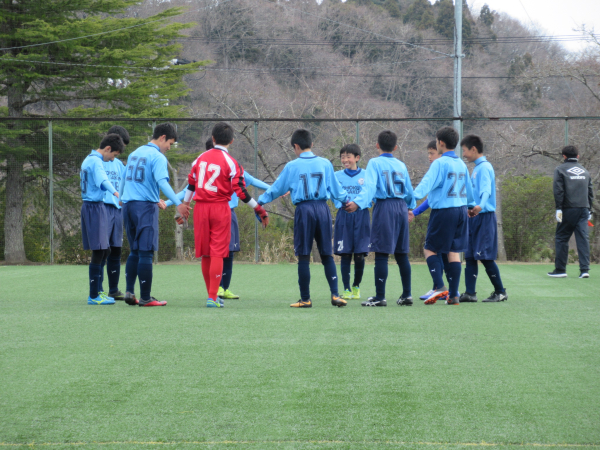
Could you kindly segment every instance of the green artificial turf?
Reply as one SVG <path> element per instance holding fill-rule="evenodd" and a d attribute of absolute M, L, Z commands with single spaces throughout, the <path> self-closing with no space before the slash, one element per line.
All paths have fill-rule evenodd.
<path fill-rule="evenodd" d="M 162 308 L 130 307 L 119 301 L 115 306 L 87 306 L 87 266 L 0 266 L 0 448 L 124 448 L 355 449 L 386 448 L 434 449 L 551 447 L 555 448 L 600 447 L 600 273 L 593 266 L 590 279 L 577 279 L 577 267 L 570 266 L 568 279 L 550 279 L 544 274 L 553 268 L 547 265 L 500 265 L 510 300 L 504 303 L 424 306 L 417 298 L 432 285 L 425 265 L 413 265 L 414 307 L 399 307 L 394 303 L 401 291 L 397 266 L 390 266 L 387 308 L 362 308 L 356 299 L 343 309 L 331 307 L 321 265 L 311 265 L 313 309 L 295 310 L 288 306 L 299 298 L 296 265 L 235 265 L 231 290 L 243 298 L 227 301 L 223 310 L 205 308 L 206 293 L 199 265 L 160 265 L 154 267 L 153 296 L 170 303 Z M 362 288 L 363 298 L 373 294 L 373 266 L 367 266 Z M 477 296 L 484 299 L 493 289 L 481 267 Z"/>

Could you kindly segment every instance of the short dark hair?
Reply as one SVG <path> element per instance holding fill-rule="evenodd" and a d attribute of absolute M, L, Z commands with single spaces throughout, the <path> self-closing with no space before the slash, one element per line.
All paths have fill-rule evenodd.
<path fill-rule="evenodd" d="M 153 134 L 153 139 L 159 139 L 163 134 L 166 138 L 166 140 L 174 139 L 176 143 L 178 138 L 176 129 L 174 125 L 170 123 L 165 123 L 157 125 L 154 129 Z"/>
<path fill-rule="evenodd" d="M 123 127 L 118 125 L 114 125 L 116 126 L 112 126 L 108 131 L 107 134 L 117 134 L 122 138 L 124 145 L 128 145 L 130 141 L 130 137 L 128 131 Z"/>
<path fill-rule="evenodd" d="M 389 130 L 385 130 L 380 132 L 378 136 L 377 141 L 381 150 L 385 152 L 390 152 L 394 150 L 397 144 L 397 135 Z"/>
<path fill-rule="evenodd" d="M 343 146 L 341 150 L 340 151 L 340 156 L 345 153 L 354 155 L 355 156 L 361 156 L 361 151 L 360 147 L 356 144 L 348 144 L 344 146 Z"/>
<path fill-rule="evenodd" d="M 111 149 L 111 153 L 117 152 L 120 153 L 123 151 L 125 145 L 122 139 L 118 134 L 113 133 L 105 136 L 102 140 L 99 149 L 103 149 L 110 145 Z"/>
<path fill-rule="evenodd" d="M 436 140 L 433 140 L 429 142 L 427 146 L 427 149 L 436 149 L 437 151 L 437 147 Z"/>
<path fill-rule="evenodd" d="M 219 122 L 214 125 L 211 133 L 213 138 L 216 145 L 230 145 L 234 138 L 234 131 L 233 127 L 229 124 L 225 122 Z"/>
<path fill-rule="evenodd" d="M 210 150 L 210 149 L 214 148 L 213 140 L 211 136 L 205 143 L 205 148 L 206 150 Z"/>
<path fill-rule="evenodd" d="M 483 142 L 481 138 L 479 136 L 470 134 L 466 136 L 461 140 L 460 145 L 466 147 L 467 149 L 471 149 L 472 147 L 476 148 L 479 154 L 483 154 Z"/>
<path fill-rule="evenodd" d="M 562 148 L 562 155 L 566 156 L 568 158 L 577 158 L 579 154 L 579 151 L 577 147 L 572 145 L 570 145 Z"/>
<path fill-rule="evenodd" d="M 438 130 L 436 134 L 436 139 L 441 142 L 445 143 L 447 149 L 451 150 L 455 149 L 459 141 L 459 134 L 454 128 L 449 126 L 445 126 Z"/>
<path fill-rule="evenodd" d="M 293 132 L 291 139 L 291 145 L 293 146 L 297 144 L 302 150 L 312 148 L 313 143 L 311 131 L 304 129 L 298 129 Z"/>

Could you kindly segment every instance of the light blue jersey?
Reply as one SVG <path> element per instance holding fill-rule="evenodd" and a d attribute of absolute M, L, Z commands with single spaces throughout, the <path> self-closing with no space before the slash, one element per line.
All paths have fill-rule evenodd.
<path fill-rule="evenodd" d="M 335 172 L 336 177 L 348 194 L 349 201 L 353 201 L 362 191 L 364 189 L 366 172 L 364 169 L 359 168 L 355 171 L 346 169 Z M 334 199 L 334 204 L 337 209 L 342 208 L 342 203 Z"/>
<path fill-rule="evenodd" d="M 454 151 L 450 151 L 445 153 L 439 158 L 433 161 L 429 169 L 415 190 L 414 194 L 417 200 L 428 196 L 428 200 L 429 206 L 433 209 L 441 209 L 468 206 L 475 206 L 473 195 L 472 186 L 468 170 L 464 162 L 456 155 Z"/>
<path fill-rule="evenodd" d="M 348 195 L 335 176 L 333 167 L 330 161 L 324 158 L 316 156 L 312 151 L 301 153 L 297 159 L 286 164 L 283 170 L 270 188 L 258 198 L 260 204 L 270 203 L 275 199 L 290 191 L 293 204 L 298 204 L 305 201 L 318 200 L 326 201 L 330 198 L 345 203 Z"/>
<path fill-rule="evenodd" d="M 118 191 L 123 180 L 125 176 L 125 165 L 119 160 L 115 158 L 113 161 L 104 161 L 102 163 L 109 181 L 110 181 L 116 190 Z M 112 205 L 120 209 L 119 200 L 116 196 L 107 191 L 104 195 L 103 201 L 107 204 Z"/>
<path fill-rule="evenodd" d="M 160 151 L 159 147 L 151 143 L 149 143 L 140 147 L 130 154 L 128 158 L 122 201 L 125 203 L 129 201 L 144 201 L 156 203 L 159 202 L 159 181 L 164 180 L 169 181 L 168 166 L 166 157 Z"/>
<path fill-rule="evenodd" d="M 244 171 L 244 176 L 246 187 L 250 186 L 254 186 L 258 188 L 263 190 L 267 190 L 270 186 L 262 181 L 252 176 L 246 171 Z M 231 196 L 229 203 L 231 209 L 238 207 L 239 199 L 235 192 Z"/>
<path fill-rule="evenodd" d="M 111 195 L 116 191 L 114 187 L 109 181 L 103 166 L 103 157 L 97 150 L 93 150 L 85 159 L 82 164 L 80 172 L 80 182 L 82 198 L 84 201 L 99 202 L 103 200 L 105 191 L 108 191 Z"/>
<path fill-rule="evenodd" d="M 382 199 L 397 198 L 404 199 L 409 209 L 413 209 L 416 205 L 409 174 L 405 164 L 396 158 L 390 153 L 383 153 L 378 157 L 372 158 L 367 165 L 364 188 L 358 196 L 353 201 L 362 209 L 368 209 L 374 199 Z"/>
<path fill-rule="evenodd" d="M 496 210 L 496 197 L 495 174 L 492 164 L 488 161 L 484 155 L 475 161 L 475 167 L 471 175 L 474 199 L 476 205 L 482 206 L 481 213 L 492 212 Z M 485 198 L 487 193 L 487 201 Z"/>

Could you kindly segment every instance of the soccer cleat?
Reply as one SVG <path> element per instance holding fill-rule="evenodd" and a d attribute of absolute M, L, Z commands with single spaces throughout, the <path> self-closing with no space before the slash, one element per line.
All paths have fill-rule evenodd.
<path fill-rule="evenodd" d="M 216 300 L 221 306 L 222 307 L 226 306 L 225 305 L 224 300 L 220 298 L 216 298 L 218 299 Z"/>
<path fill-rule="evenodd" d="M 108 296 L 114 298 L 114 300 L 118 300 L 120 301 L 124 300 L 124 294 L 120 291 L 118 290 L 112 293 L 110 292 L 109 291 Z"/>
<path fill-rule="evenodd" d="M 297 308 L 310 308 L 312 307 L 312 303 L 310 299 L 306 300 L 304 300 L 300 299 L 299 301 L 295 303 L 290 305 L 290 307 Z"/>
<path fill-rule="evenodd" d="M 498 302 L 507 301 L 508 299 L 506 293 L 492 292 L 492 294 L 486 299 L 481 302 Z"/>
<path fill-rule="evenodd" d="M 347 305 L 347 301 L 342 298 L 338 295 L 332 295 L 331 298 L 331 303 L 333 306 L 342 307 L 346 306 Z"/>
<path fill-rule="evenodd" d="M 361 303 L 361 306 L 370 307 L 386 307 L 387 303 L 386 299 L 382 299 L 380 300 L 375 297 L 369 297 L 366 301 Z"/>
<path fill-rule="evenodd" d="M 425 294 L 421 296 L 420 295 L 420 300 L 427 300 L 435 291 L 436 290 L 432 289 Z"/>
<path fill-rule="evenodd" d="M 234 294 L 230 291 L 227 289 L 223 289 L 220 285 L 217 295 L 217 297 L 224 299 L 237 299 L 241 298 L 239 296 Z"/>
<path fill-rule="evenodd" d="M 556 278 L 563 278 L 567 277 L 567 273 L 565 272 L 561 272 L 555 269 L 554 271 L 547 273 L 548 276 Z"/>
<path fill-rule="evenodd" d="M 345 300 L 349 300 L 353 298 L 353 295 L 351 290 L 348 289 L 347 288 L 341 296 L 341 298 Z"/>
<path fill-rule="evenodd" d="M 107 297 L 103 297 L 99 295 L 97 298 L 93 299 L 90 297 L 88 297 L 88 301 L 87 304 L 90 305 L 111 305 L 115 304 L 115 303 L 114 299 Z"/>
<path fill-rule="evenodd" d="M 355 299 L 360 299 L 360 290 L 359 286 L 353 286 L 352 289 L 352 298 Z"/>
<path fill-rule="evenodd" d="M 461 295 L 460 294 L 459 300 L 461 303 L 470 302 L 477 302 L 478 300 L 476 296 L 476 293 L 472 294 L 466 292 Z"/>
<path fill-rule="evenodd" d="M 210 308 L 221 308 L 223 307 L 219 301 L 218 300 L 216 301 L 210 298 L 207 301 L 206 306 Z"/>
<path fill-rule="evenodd" d="M 151 297 L 149 301 L 142 301 L 138 303 L 140 307 L 145 307 L 162 306 L 166 306 L 168 302 L 164 301 L 159 301 L 153 297 Z"/>
<path fill-rule="evenodd" d="M 134 306 L 139 304 L 139 302 L 135 295 L 129 292 L 126 292 L 124 298 L 125 303 L 131 306 Z"/>
<path fill-rule="evenodd" d="M 459 305 L 460 303 L 459 297 L 452 297 L 454 298 L 450 298 L 447 300 L 445 302 L 446 305 Z"/>
<path fill-rule="evenodd" d="M 99 294 L 99 296 L 105 299 L 112 300 L 114 303 L 114 298 L 109 296 L 106 291 L 100 291 Z"/>
<path fill-rule="evenodd" d="M 438 289 L 433 292 L 424 302 L 425 305 L 430 305 L 434 304 L 439 300 L 448 296 L 449 292 L 447 291 L 446 287 L 442 287 L 441 289 Z"/>
<path fill-rule="evenodd" d="M 405 297 L 401 296 L 397 301 L 397 305 L 402 306 L 411 306 L 413 305 L 413 301 L 412 296 Z"/>
<path fill-rule="evenodd" d="M 589 278 L 589 273 L 585 271 L 581 271 L 579 277 L 580 278 Z"/>

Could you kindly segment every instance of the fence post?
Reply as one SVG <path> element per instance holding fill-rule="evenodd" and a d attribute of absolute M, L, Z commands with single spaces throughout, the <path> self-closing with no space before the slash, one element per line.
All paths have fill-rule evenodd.
<path fill-rule="evenodd" d="M 155 251 L 154 253 L 153 264 L 158 264 L 159 259 L 159 255 L 158 251 Z M 156 122 L 154 119 L 152 122 L 152 131 L 150 135 L 152 136 L 155 128 L 156 128 Z"/>
<path fill-rule="evenodd" d="M 569 145 L 569 133 L 568 118 L 565 118 L 565 136 L 564 140 L 565 146 Z"/>
<path fill-rule="evenodd" d="M 50 119 L 48 122 L 48 131 L 49 153 L 49 222 L 49 232 L 50 260 L 50 264 L 54 264 L 54 215 L 53 192 L 53 131 L 52 122 Z"/>
<path fill-rule="evenodd" d="M 359 144 L 359 121 L 356 121 L 356 142 L 355 142 L 358 146 Z"/>
<path fill-rule="evenodd" d="M 258 177 L 258 123 L 256 120 L 254 123 L 254 175 Z M 258 227 L 258 222 L 254 220 L 255 226 L 255 263 L 258 263 L 260 258 Z M 258 188 L 254 186 L 254 197 L 258 199 Z"/>

